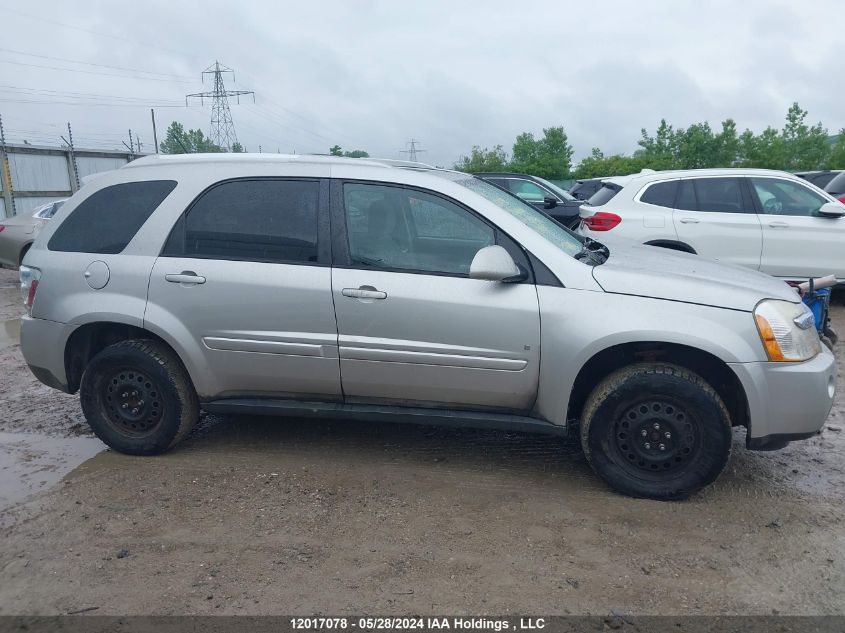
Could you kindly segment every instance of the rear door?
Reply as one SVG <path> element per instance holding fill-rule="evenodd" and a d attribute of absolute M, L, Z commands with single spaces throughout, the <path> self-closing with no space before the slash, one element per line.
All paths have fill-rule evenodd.
<path fill-rule="evenodd" d="M 741 178 L 728 176 L 684 179 L 680 182 L 672 219 L 679 240 L 689 245 L 701 256 L 754 269 L 759 269 L 762 249 L 762 229 L 750 193 L 745 189 Z"/>
<path fill-rule="evenodd" d="M 205 366 L 198 368 L 208 384 L 201 396 L 216 397 L 253 394 L 266 396 L 339 400 L 341 396 L 337 349 L 337 332 L 332 299 L 328 215 L 328 182 L 317 179 L 254 178 L 220 182 L 202 193 L 179 220 L 154 267 L 150 279 L 147 320 L 166 331 L 191 359 L 201 359 Z"/>
<path fill-rule="evenodd" d="M 763 236 L 761 271 L 774 276 L 792 279 L 799 279 L 834 274 L 840 279 L 845 279 L 845 219 L 819 216 L 818 209 L 829 200 L 800 182 L 774 177 L 755 177 L 749 179 L 761 215 Z"/>
<path fill-rule="evenodd" d="M 527 412 L 536 398 L 539 370 L 539 311 L 537 293 L 531 279 L 523 283 L 499 283 L 468 278 L 470 263 L 479 249 L 497 243 L 507 248 L 516 261 L 529 266 L 526 256 L 513 241 L 466 208 L 434 193 L 395 185 L 335 181 L 332 186 L 333 231 L 334 235 L 332 286 L 339 331 L 339 355 L 343 389 L 346 401 L 478 408 Z"/>

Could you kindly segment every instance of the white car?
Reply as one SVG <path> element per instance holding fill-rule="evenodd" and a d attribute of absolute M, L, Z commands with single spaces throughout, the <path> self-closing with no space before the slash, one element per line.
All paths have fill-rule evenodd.
<path fill-rule="evenodd" d="M 769 170 L 732 168 L 647 172 L 604 180 L 604 186 L 581 209 L 578 233 L 609 243 L 608 237 L 617 235 L 643 243 L 687 252 L 757 270 L 789 281 L 834 274 L 840 283 L 845 283 L 845 205 L 824 191 L 789 173 Z"/>

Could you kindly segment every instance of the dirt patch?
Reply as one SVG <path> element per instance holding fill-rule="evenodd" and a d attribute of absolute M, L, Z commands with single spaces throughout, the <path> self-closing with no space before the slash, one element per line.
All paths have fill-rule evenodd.
<path fill-rule="evenodd" d="M 843 346 L 839 345 L 839 394 L 827 428 L 820 436 L 768 454 L 745 451 L 742 432 L 737 430 L 731 462 L 717 483 L 685 503 L 663 503 L 626 498 L 610 491 L 591 473 L 575 442 L 510 433 L 377 424 L 205 416 L 199 429 L 177 450 L 157 458 L 134 458 L 107 451 L 84 463 L 52 490 L 0 514 L 0 614 L 52 614 L 97 607 L 97 614 L 469 613 L 688 614 L 845 614 L 845 429 Z M 75 399 L 39 390 L 13 349 L 2 351 L 0 370 L 9 379 L 0 390 L 0 410 L 17 407 L 15 429 L 50 427 L 59 432 L 70 432 L 62 416 L 81 421 Z M 845 307 L 834 308 L 835 328 L 845 334 Z M 26 412 L 31 399 L 44 396 L 52 404 Z"/>

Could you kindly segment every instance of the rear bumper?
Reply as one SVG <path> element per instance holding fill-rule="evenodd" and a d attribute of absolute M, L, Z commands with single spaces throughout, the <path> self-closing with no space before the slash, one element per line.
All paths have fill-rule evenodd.
<path fill-rule="evenodd" d="M 41 319 L 34 318 L 25 315 L 21 318 L 20 341 L 23 356 L 34 375 L 43 383 L 49 386 L 69 393 L 68 384 L 64 362 L 64 351 L 67 340 L 70 335 L 77 326 Z"/>
<path fill-rule="evenodd" d="M 731 363 L 730 366 L 741 382 L 748 400 L 749 411 L 748 448 L 759 450 L 773 450 L 781 448 L 791 441 L 808 438 L 818 433 L 826 420 L 833 404 L 836 384 L 836 369 L 834 355 L 824 345 L 821 353 L 811 360 L 800 363 L 755 362 L 749 363 Z"/>

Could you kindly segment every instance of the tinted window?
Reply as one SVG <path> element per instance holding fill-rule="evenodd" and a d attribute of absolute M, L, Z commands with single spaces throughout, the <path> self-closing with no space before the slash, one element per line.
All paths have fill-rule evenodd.
<path fill-rule="evenodd" d="M 667 182 L 659 182 L 651 184 L 645 191 L 640 198 L 640 202 L 669 208 L 673 207 L 678 186 L 678 181 L 669 181 Z"/>
<path fill-rule="evenodd" d="M 678 195 L 675 208 L 682 210 L 690 210 L 694 211 L 698 209 L 693 182 L 692 180 L 682 180 L 679 185 Z"/>
<path fill-rule="evenodd" d="M 518 179 L 508 179 L 507 184 L 510 191 L 522 199 L 531 202 L 543 202 L 545 197 L 551 197 L 550 193 L 531 181 Z"/>
<path fill-rule="evenodd" d="M 590 206 L 602 206 L 611 200 L 621 189 L 618 185 L 614 185 L 608 183 L 598 190 L 593 196 L 588 199 L 587 204 Z"/>
<path fill-rule="evenodd" d="M 706 212 L 741 213 L 748 211 L 744 207 L 740 182 L 738 178 L 702 178 L 692 179 L 698 204 L 698 210 Z"/>
<path fill-rule="evenodd" d="M 49 241 L 48 248 L 54 251 L 112 254 L 121 253 L 152 213 L 175 187 L 177 182 L 168 180 L 125 183 L 104 188 L 85 199 L 58 228 Z"/>
<path fill-rule="evenodd" d="M 766 215 L 815 216 L 820 207 L 829 201 L 802 184 L 792 181 L 774 178 L 752 178 L 751 181 L 763 211 Z"/>
<path fill-rule="evenodd" d="M 204 193 L 188 210 L 184 223 L 184 247 L 177 250 L 189 257 L 253 261 L 301 263 L 312 263 L 318 260 L 317 244 L 319 184 L 315 181 L 261 180 L 239 180 L 221 184 Z M 167 254 L 176 254 L 169 245 Z"/>
<path fill-rule="evenodd" d="M 837 175 L 836 172 L 825 172 L 827 173 L 814 174 L 803 177 L 818 187 L 824 189 L 827 184 Z"/>
<path fill-rule="evenodd" d="M 344 187 L 344 198 L 350 256 L 353 264 L 370 267 L 467 275 L 473 258 L 481 248 L 495 244 L 495 234 L 492 228 L 465 209 L 440 197 L 413 190 L 389 186 L 346 183 Z"/>

